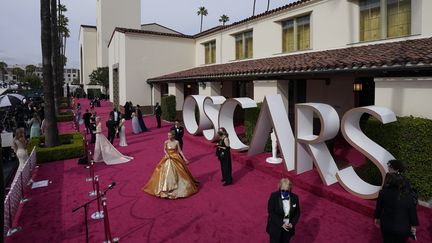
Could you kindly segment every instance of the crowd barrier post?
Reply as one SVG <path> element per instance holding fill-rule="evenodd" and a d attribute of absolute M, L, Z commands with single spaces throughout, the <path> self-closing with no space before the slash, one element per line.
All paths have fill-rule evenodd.
<path fill-rule="evenodd" d="M 104 218 L 104 213 L 101 209 L 101 194 L 100 190 L 99 177 L 97 176 L 94 177 L 95 180 L 97 196 L 97 212 L 94 212 L 91 216 L 92 219 L 96 220 Z"/>
<path fill-rule="evenodd" d="M 9 213 L 8 211 L 9 221 L 9 228 L 7 232 L 6 236 L 9 237 L 18 232 L 22 230 L 22 227 L 18 226 L 12 227 L 13 223 L 13 219 L 11 206 L 11 202 L 10 197 L 8 201 L 8 205 Z"/>
<path fill-rule="evenodd" d="M 25 197 L 24 191 L 24 187 L 23 172 L 21 172 L 20 175 L 21 184 L 20 188 L 22 197 L 21 198 L 20 203 L 22 204 L 27 202 L 31 200 L 30 199 Z"/>
<path fill-rule="evenodd" d="M 108 210 L 106 200 L 106 195 L 105 192 L 102 196 L 102 203 L 104 215 L 104 225 L 105 235 L 105 239 L 104 243 L 108 243 L 119 242 L 119 238 L 117 237 L 113 238 L 111 234 L 109 221 L 108 214 Z"/>

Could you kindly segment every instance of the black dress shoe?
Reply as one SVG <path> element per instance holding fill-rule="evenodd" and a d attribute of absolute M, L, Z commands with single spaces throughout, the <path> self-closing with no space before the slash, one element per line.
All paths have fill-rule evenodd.
<path fill-rule="evenodd" d="M 229 182 L 225 182 L 224 184 L 223 182 L 223 186 L 227 186 L 233 184 L 231 182 L 227 183 Z"/>
<path fill-rule="evenodd" d="M 223 179 L 221 179 L 221 182 L 225 182 L 225 180 Z"/>

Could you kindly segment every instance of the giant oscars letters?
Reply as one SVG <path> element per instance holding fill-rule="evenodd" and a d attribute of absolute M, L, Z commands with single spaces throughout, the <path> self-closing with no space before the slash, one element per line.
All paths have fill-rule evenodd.
<path fill-rule="evenodd" d="M 361 131 L 359 123 L 362 115 L 366 113 L 378 119 L 384 124 L 396 121 L 395 113 L 385 107 L 371 106 L 361 107 L 352 109 L 345 113 L 341 121 L 335 109 L 329 105 L 320 103 L 300 103 L 295 105 L 295 134 L 293 134 L 286 110 L 281 95 L 268 95 L 264 99 L 251 142 L 249 146 L 243 143 L 238 137 L 234 128 L 234 123 L 233 119 L 235 108 L 239 106 L 244 109 L 257 107 L 256 102 L 249 98 L 234 98 L 226 100 L 223 96 L 213 96 L 209 97 L 196 95 L 186 97 L 183 107 L 183 118 L 186 130 L 193 135 L 199 135 L 203 134 L 206 139 L 210 141 L 217 139 L 216 134 L 218 127 L 225 127 L 230 135 L 231 149 L 239 151 L 248 150 L 248 157 L 264 152 L 265 144 L 270 132 L 274 129 L 287 171 L 295 170 L 297 175 L 310 170 L 315 166 L 324 184 L 329 185 L 339 182 L 344 189 L 356 196 L 366 199 L 373 199 L 377 197 L 381 187 L 367 183 L 357 175 L 352 166 L 339 170 L 325 142 L 334 138 L 340 129 L 344 137 L 350 144 L 373 162 L 380 170 L 383 180 L 388 169 L 387 161 L 394 158 L 390 153 L 370 139 Z M 320 134 L 313 135 L 313 120 L 314 116 L 319 118 L 321 126 Z M 195 116 L 195 108 L 198 108 L 199 118 L 197 123 Z"/>

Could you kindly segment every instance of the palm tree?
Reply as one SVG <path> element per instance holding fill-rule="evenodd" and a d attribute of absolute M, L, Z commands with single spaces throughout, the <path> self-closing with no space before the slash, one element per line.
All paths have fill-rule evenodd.
<path fill-rule="evenodd" d="M 265 11 L 269 11 L 270 5 L 270 0 L 268 0 L 267 3 L 267 10 Z"/>
<path fill-rule="evenodd" d="M 53 71 L 52 63 L 51 61 L 52 55 L 52 51 L 51 21 L 50 0 L 40 0 L 41 8 L 40 6 L 41 26 L 41 40 L 42 54 L 43 76 L 43 85 L 45 108 L 44 110 L 45 114 L 45 147 L 51 147 L 56 146 L 60 144 L 57 125 L 55 109 L 54 98 Z"/>
<path fill-rule="evenodd" d="M 203 21 L 203 17 L 206 16 L 207 16 L 208 12 L 206 8 L 204 7 L 199 7 L 199 10 L 197 11 L 197 15 L 202 17 L 201 18 L 200 32 L 202 32 Z"/>
<path fill-rule="evenodd" d="M 64 73 L 64 69 L 67 60 L 65 52 L 66 50 L 66 44 L 67 38 L 71 37 L 70 36 L 70 33 L 68 27 L 68 22 L 69 22 L 68 18 L 63 14 L 68 11 L 67 10 L 66 6 L 62 4 L 60 0 L 58 0 L 58 16 L 57 20 L 58 24 L 58 31 L 60 46 L 60 72 L 58 73 L 62 74 Z M 61 83 L 61 85 L 58 85 L 57 88 L 59 93 L 63 93 L 64 76 L 60 75 Z"/>
<path fill-rule="evenodd" d="M 221 16 L 220 15 L 219 23 L 220 21 L 223 25 L 224 26 L 226 22 L 230 21 L 229 20 L 229 16 L 228 16 L 224 14 Z"/>
<path fill-rule="evenodd" d="M 4 61 L 0 62 L 0 71 L 2 74 L 2 79 L 4 82 L 5 78 L 5 74 L 7 73 L 7 69 L 8 65 L 4 62 L 2 62 Z"/>
<path fill-rule="evenodd" d="M 52 58 L 53 86 L 54 84 L 54 98 L 55 112 L 58 113 L 58 105 L 60 104 L 60 100 L 63 95 L 62 89 L 63 87 L 63 74 L 61 71 L 60 46 L 60 41 L 58 29 L 57 14 L 57 0 L 51 0 L 50 10 L 51 16 L 51 28 Z"/>
<path fill-rule="evenodd" d="M 256 0 L 254 0 L 253 9 L 253 15 L 251 16 L 255 16 Z"/>

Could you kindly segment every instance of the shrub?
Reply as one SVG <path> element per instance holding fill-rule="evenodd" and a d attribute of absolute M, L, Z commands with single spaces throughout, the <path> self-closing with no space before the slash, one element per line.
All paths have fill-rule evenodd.
<path fill-rule="evenodd" d="M 57 122 L 62 122 L 73 121 L 73 113 L 70 111 L 66 111 L 68 112 L 59 112 L 56 117 L 57 118 Z"/>
<path fill-rule="evenodd" d="M 162 119 L 166 120 L 167 121 L 175 121 L 176 117 L 176 97 L 172 95 L 168 95 L 170 96 L 166 96 L 162 97 L 161 102 L 162 115 Z"/>
<path fill-rule="evenodd" d="M 76 97 L 81 98 L 86 96 L 85 92 L 83 88 L 79 87 L 80 88 L 76 88 L 73 95 Z"/>
<path fill-rule="evenodd" d="M 259 114 L 263 103 L 258 103 L 256 108 L 253 108 L 245 109 L 244 117 L 245 135 L 246 142 L 250 144 Z M 270 136 L 269 138 L 268 136 L 265 151 L 270 152 L 271 152 L 272 149 Z"/>
<path fill-rule="evenodd" d="M 432 138 L 431 134 L 432 130 L 432 120 L 422 118 L 410 117 L 398 117 L 398 121 L 384 125 L 374 118 L 370 118 L 365 125 L 364 130 L 366 135 L 391 153 L 395 158 L 404 162 L 407 167 L 405 174 L 406 178 L 411 182 L 412 186 L 418 190 L 419 198 L 423 200 L 429 200 L 432 196 Z M 365 165 L 363 174 L 371 180 L 376 182 L 381 180 L 376 178 L 380 176 L 378 169 L 370 162 Z"/>
<path fill-rule="evenodd" d="M 66 103 L 60 103 L 59 108 L 62 109 L 69 109 L 69 105 Z"/>
<path fill-rule="evenodd" d="M 46 148 L 40 145 L 44 143 L 44 136 L 32 138 L 27 147 L 30 152 L 35 145 L 36 147 L 36 157 L 38 163 L 43 163 L 74 158 L 82 157 L 84 153 L 83 144 L 83 136 L 79 133 L 72 133 L 68 134 L 64 134 L 60 135 L 60 139 L 61 145 L 59 146 Z"/>
<path fill-rule="evenodd" d="M 102 94 L 100 89 L 87 89 L 87 92 L 88 96 L 87 94 L 88 99 L 93 99 L 93 98 L 97 97 L 101 98 L 101 94 Z"/>

